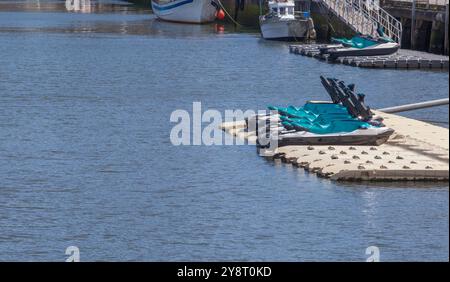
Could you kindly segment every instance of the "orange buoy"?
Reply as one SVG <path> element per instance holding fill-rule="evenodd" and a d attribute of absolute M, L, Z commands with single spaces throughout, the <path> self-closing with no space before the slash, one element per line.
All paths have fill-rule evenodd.
<path fill-rule="evenodd" d="M 221 9 L 219 9 L 216 13 L 216 18 L 219 20 L 223 20 L 225 18 L 225 14 L 223 10 Z"/>
<path fill-rule="evenodd" d="M 222 34 L 222 32 L 223 34 L 225 29 L 224 26 L 222 24 L 215 24 L 215 29 L 216 33 Z"/>

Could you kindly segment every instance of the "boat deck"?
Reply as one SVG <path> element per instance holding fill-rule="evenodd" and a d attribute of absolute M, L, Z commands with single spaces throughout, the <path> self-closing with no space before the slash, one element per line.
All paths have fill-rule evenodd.
<path fill-rule="evenodd" d="M 380 146 L 285 146 L 272 151 L 260 149 L 260 155 L 270 159 L 279 159 L 284 162 L 304 169 L 318 176 L 340 181 L 361 181 L 368 180 L 391 181 L 410 180 L 419 181 L 449 181 L 449 130 L 444 128 L 420 121 L 396 115 L 373 111 L 385 118 L 384 123 L 396 131 L 391 137 L 388 142 Z M 256 140 L 255 132 L 246 132 L 244 121 L 235 122 L 222 124 L 221 128 L 230 134 L 245 139 L 254 144 Z"/>
<path fill-rule="evenodd" d="M 449 70 L 449 57 L 440 55 L 417 51 L 404 49 L 401 49 L 394 54 L 386 56 L 375 56 L 341 57 L 333 61 L 328 59 L 329 55 L 327 54 L 320 54 L 319 49 L 329 44 L 304 44 L 302 45 L 290 45 L 290 52 L 299 55 L 317 58 L 317 59 L 331 63 L 338 63 L 356 67 L 369 68 L 408 69 L 423 69 L 428 70 L 432 69 L 437 70 Z"/>

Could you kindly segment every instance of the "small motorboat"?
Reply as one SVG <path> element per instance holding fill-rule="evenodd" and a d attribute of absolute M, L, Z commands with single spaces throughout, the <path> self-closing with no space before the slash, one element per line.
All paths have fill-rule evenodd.
<path fill-rule="evenodd" d="M 342 38 L 332 38 L 332 43 L 335 43 L 335 45 L 329 45 L 320 49 L 321 54 L 329 54 L 329 59 L 335 59 L 339 57 L 352 56 L 377 56 L 390 55 L 398 51 L 400 45 L 391 39 L 384 35 L 384 33 L 380 33 L 380 36 L 376 38 L 375 37 L 359 35 L 354 37 L 350 39 Z"/>
<path fill-rule="evenodd" d="M 362 56 L 384 56 L 393 54 L 399 50 L 399 44 L 394 42 L 385 42 L 387 43 L 382 43 L 363 48 L 356 48 L 352 47 L 348 48 L 341 48 L 331 49 L 327 52 L 330 56 L 329 59 L 336 59 L 339 57 Z"/>
<path fill-rule="evenodd" d="M 262 37 L 265 39 L 276 40 L 298 40 L 313 37 L 315 37 L 315 32 L 312 20 L 309 16 L 309 12 L 297 13 L 295 11 L 295 4 L 294 0 L 269 0 L 268 5 L 269 11 L 266 15 L 262 15 L 259 19 Z"/>
<path fill-rule="evenodd" d="M 381 145 L 387 141 L 394 131 L 383 124 L 381 118 L 373 115 L 372 111 L 364 104 L 364 94 L 354 94 L 355 87 L 353 84 L 347 85 L 342 81 L 332 78 L 325 78 L 321 76 L 321 81 L 333 101 L 321 102 L 308 102 L 302 107 L 289 106 L 285 108 L 269 106 L 269 114 L 253 116 L 247 119 L 247 129 L 255 129 L 260 147 L 278 147 L 290 145 Z"/>
<path fill-rule="evenodd" d="M 355 36 L 350 39 L 344 38 L 336 38 L 332 37 L 331 40 L 332 43 L 335 43 L 343 45 L 344 47 L 361 48 L 365 48 L 371 46 L 376 45 L 379 43 L 378 39 L 368 36 L 358 35 L 360 36 Z"/>

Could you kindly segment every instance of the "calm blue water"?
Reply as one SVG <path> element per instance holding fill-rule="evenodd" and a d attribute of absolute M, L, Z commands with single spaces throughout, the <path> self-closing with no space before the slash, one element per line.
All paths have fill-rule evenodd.
<path fill-rule="evenodd" d="M 257 33 L 236 32 L 228 25 L 222 34 L 214 24 L 201 26 L 172 24 L 156 21 L 149 11 L 119 4 L 98 6 L 94 0 L 91 13 L 67 12 L 63 1 L 27 1 L 0 1 L 0 260 L 40 261 L 45 260 L 65 261 L 65 248 L 72 245 L 80 247 L 81 260 L 149 260 L 162 261 L 189 260 L 364 261 L 366 247 L 373 245 L 380 247 L 381 260 L 449 260 L 449 184 L 390 183 L 368 184 L 335 183 L 287 166 L 266 161 L 258 156 L 252 146 L 171 146 L 169 136 L 172 125 L 168 120 L 172 111 L 178 109 L 191 110 L 193 101 L 201 101 L 204 109 L 262 109 L 268 104 L 301 104 L 308 99 L 327 99 L 319 80 L 319 74 L 334 76 L 356 84 L 367 96 L 368 103 L 374 108 L 448 97 L 449 73 L 413 71 L 368 70 L 329 64 L 289 54 L 287 44 L 262 41 Z M 407 114 L 413 117 L 448 123 L 448 107 L 441 107 Z"/>

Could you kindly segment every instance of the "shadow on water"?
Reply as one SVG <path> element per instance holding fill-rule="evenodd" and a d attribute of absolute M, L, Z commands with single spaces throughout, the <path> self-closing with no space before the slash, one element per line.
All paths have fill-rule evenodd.
<path fill-rule="evenodd" d="M 401 189 L 434 189 L 432 190 L 441 189 L 449 189 L 449 183 L 444 181 L 429 182 L 415 181 L 365 181 L 355 182 L 344 181 L 336 183 L 338 186 L 342 186 L 346 188 L 366 189 L 369 188 L 378 188 Z"/>
<path fill-rule="evenodd" d="M 301 168 L 296 167 L 291 164 L 287 163 L 283 163 L 280 159 L 270 160 L 265 158 L 265 163 L 269 166 L 285 170 L 285 173 L 292 175 L 296 175 L 300 174 L 304 177 L 310 177 L 314 178 L 318 181 L 330 183 L 339 188 L 344 188 L 357 190 L 378 189 L 423 189 L 431 191 L 432 190 L 449 190 L 449 183 L 446 181 L 436 181 L 432 182 L 422 181 L 370 181 L 333 181 L 329 179 L 319 177 L 314 173 L 309 172 Z"/>

